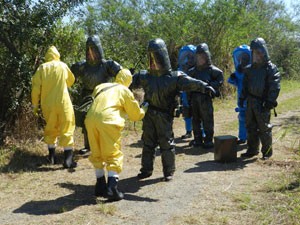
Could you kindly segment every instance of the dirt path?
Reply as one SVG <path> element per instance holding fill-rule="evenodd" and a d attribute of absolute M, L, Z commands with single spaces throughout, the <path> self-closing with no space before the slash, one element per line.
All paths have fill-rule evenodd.
<path fill-rule="evenodd" d="M 200 148 L 188 148 L 188 141 L 184 142 L 177 138 L 176 173 L 172 182 L 162 182 L 162 169 L 159 153 L 156 158 L 153 176 L 143 181 L 137 181 L 136 176 L 140 168 L 140 158 L 141 150 L 140 135 L 129 129 L 125 130 L 126 137 L 123 142 L 123 147 L 125 155 L 124 168 L 121 177 L 119 188 L 125 192 L 125 199 L 119 202 L 107 203 L 100 199 L 95 199 L 93 195 L 95 178 L 93 169 L 87 158 L 79 158 L 79 165 L 75 172 L 70 172 L 62 169 L 60 165 L 55 166 L 39 165 L 29 172 L 12 171 L 14 173 L 2 173 L 0 187 L 0 224 L 158 224 L 231 224 L 284 224 L 281 214 L 276 211 L 267 214 L 263 209 L 266 205 L 271 205 L 274 195 L 265 189 L 284 173 L 289 171 L 296 163 L 288 163 L 294 160 L 294 154 L 291 150 L 299 136 L 299 108 L 274 118 L 273 122 L 278 126 L 274 128 L 275 146 L 274 156 L 270 161 L 264 162 L 257 158 L 243 160 L 239 157 L 245 146 L 239 148 L 237 162 L 225 164 L 214 162 L 214 151 L 206 151 Z M 237 134 L 237 129 L 228 130 L 228 126 L 233 128 L 237 115 L 230 112 L 234 109 L 226 107 L 227 103 L 220 102 L 222 110 L 218 110 L 215 115 L 215 136 L 229 134 L 233 135 Z M 180 137 L 184 132 L 184 124 L 181 118 L 174 121 L 174 131 L 176 137 Z M 283 140 L 279 140 L 286 121 L 294 121 L 293 132 L 286 133 Z M 300 92 L 296 93 L 300 96 Z"/>

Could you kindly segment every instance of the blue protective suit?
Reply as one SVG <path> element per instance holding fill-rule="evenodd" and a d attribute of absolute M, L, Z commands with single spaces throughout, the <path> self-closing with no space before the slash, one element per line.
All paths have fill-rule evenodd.
<path fill-rule="evenodd" d="M 188 70 L 195 65 L 195 60 L 194 55 L 196 50 L 196 46 L 192 45 L 186 45 L 181 48 L 178 55 L 178 70 L 182 71 L 186 73 L 187 73 Z M 181 91 L 180 97 L 182 102 L 183 110 L 189 110 L 190 106 L 189 104 L 188 97 L 187 93 L 183 91 L 182 93 Z M 183 115 L 185 123 L 185 128 L 187 133 L 192 131 L 192 119 L 190 116 L 184 115 Z"/>
<path fill-rule="evenodd" d="M 250 64 L 251 60 L 251 53 L 250 48 L 249 46 L 244 44 L 234 49 L 232 55 L 234 63 L 235 69 L 234 75 L 232 75 L 228 78 L 228 82 L 236 87 L 237 87 L 237 99 L 239 99 L 241 95 L 243 86 L 243 82 L 244 74 L 242 70 L 247 65 L 241 65 L 246 63 L 243 61 L 241 59 L 242 54 L 247 54 L 249 59 L 249 62 L 245 64 Z M 234 111 L 238 112 L 239 128 L 238 138 L 243 141 L 247 140 L 246 123 L 246 102 L 245 100 L 243 107 L 236 107 Z"/>

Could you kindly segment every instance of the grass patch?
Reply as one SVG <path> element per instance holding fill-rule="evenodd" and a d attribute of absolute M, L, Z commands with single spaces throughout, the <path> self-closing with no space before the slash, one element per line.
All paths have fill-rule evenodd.
<path fill-rule="evenodd" d="M 245 193 L 242 193 L 238 195 L 234 195 L 233 197 L 233 201 L 237 203 L 238 204 L 238 208 L 242 210 L 246 210 L 250 208 L 251 208 L 251 196 L 249 194 Z"/>
<path fill-rule="evenodd" d="M 100 202 L 97 202 L 97 207 L 98 205 L 97 210 L 99 210 L 102 214 L 106 215 L 110 215 L 111 216 L 115 215 L 117 211 L 116 206 L 110 204 L 106 204 L 102 202 L 98 201 Z"/>
<path fill-rule="evenodd" d="M 289 111 L 294 110 L 298 108 L 300 103 L 300 98 L 299 96 L 296 96 L 289 98 L 279 102 L 279 104 L 277 108 L 276 109 L 278 113 L 283 113 Z"/>
<path fill-rule="evenodd" d="M 294 80 L 281 80 L 281 93 L 287 93 L 291 92 L 298 91 L 300 87 L 300 81 Z"/>
<path fill-rule="evenodd" d="M 267 222 L 264 224 L 287 224 L 285 225 L 294 224 L 300 224 L 300 166 L 292 172 L 285 171 L 278 177 L 267 183 L 265 188 L 262 191 L 266 193 L 266 197 L 258 206 L 258 210 L 261 218 Z"/>

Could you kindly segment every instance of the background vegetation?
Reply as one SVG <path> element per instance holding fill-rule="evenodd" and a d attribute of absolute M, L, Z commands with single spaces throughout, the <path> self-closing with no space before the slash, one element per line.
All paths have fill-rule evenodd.
<path fill-rule="evenodd" d="M 148 41 L 153 38 L 161 37 L 167 44 L 173 68 L 176 68 L 178 51 L 181 46 L 189 43 L 196 44 L 206 42 L 210 47 L 214 63 L 228 75 L 233 70 L 231 53 L 234 48 L 241 44 L 249 44 L 253 38 L 260 36 L 267 41 L 272 61 L 280 68 L 283 78 L 294 79 L 299 79 L 298 71 L 300 70 L 300 36 L 299 9 L 299 3 L 295 3 L 294 7 L 288 11 L 280 0 L 155 0 L 151 1 L 139 0 L 108 0 L 86 1 L 82 0 L 68 1 L 49 1 L 12 0 L 8 1 L 1 1 L 0 6 L 0 106 L 0 140 L 1 144 L 5 143 L 8 136 L 15 135 L 23 129 L 32 129 L 30 110 L 30 101 L 31 77 L 38 65 L 42 62 L 45 51 L 49 45 L 56 45 L 61 54 L 62 60 L 70 65 L 75 62 L 85 58 L 85 41 L 87 35 L 96 34 L 100 35 L 106 56 L 119 62 L 125 67 L 139 69 L 147 67 L 145 50 Z M 223 95 L 229 95 L 231 90 L 225 86 Z M 25 120 L 24 126 L 18 126 L 21 119 Z M 73 96 L 76 97 L 76 84 L 72 91 Z"/>

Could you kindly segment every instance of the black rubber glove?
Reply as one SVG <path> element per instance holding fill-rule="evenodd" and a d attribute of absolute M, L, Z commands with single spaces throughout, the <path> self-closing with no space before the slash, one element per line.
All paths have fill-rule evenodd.
<path fill-rule="evenodd" d="M 216 92 L 214 88 L 210 86 L 206 86 L 205 89 L 205 93 L 209 95 L 210 96 L 212 97 L 210 98 L 214 98 L 216 96 Z"/>

